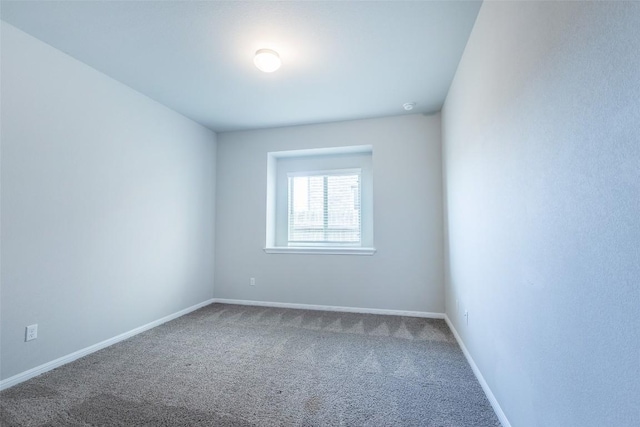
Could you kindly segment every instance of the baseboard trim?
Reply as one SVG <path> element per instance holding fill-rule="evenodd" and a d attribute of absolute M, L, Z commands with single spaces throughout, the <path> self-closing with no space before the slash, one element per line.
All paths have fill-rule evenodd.
<path fill-rule="evenodd" d="M 269 307 L 278 308 L 286 308 L 325 311 L 371 314 L 390 315 L 413 317 L 441 319 L 445 319 L 445 314 L 429 312 L 380 309 L 339 306 L 312 305 L 307 304 L 272 302 L 234 299 L 214 298 L 214 303 Z"/>
<path fill-rule="evenodd" d="M 73 361 L 136 335 L 208 305 L 214 302 L 214 299 L 210 299 L 174 313 L 106 340 L 67 355 L 33 368 L 0 381 L 0 391 L 8 388 Z"/>
<path fill-rule="evenodd" d="M 501 407 L 472 357 L 454 326 L 447 315 L 445 313 L 444 318 L 457 341 L 482 388 L 492 407 L 503 427 L 512 427 Z"/>

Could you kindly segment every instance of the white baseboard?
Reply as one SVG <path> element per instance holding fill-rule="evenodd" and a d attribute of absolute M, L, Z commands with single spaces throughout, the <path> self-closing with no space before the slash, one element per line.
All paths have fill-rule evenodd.
<path fill-rule="evenodd" d="M 439 313 L 416 311 L 411 311 L 367 308 L 336 306 L 314 305 L 307 304 L 289 303 L 272 302 L 245 300 L 214 298 L 215 303 L 270 307 L 279 308 L 286 308 L 325 311 L 357 313 L 371 314 L 390 315 L 427 318 L 444 319 L 445 313 Z"/>
<path fill-rule="evenodd" d="M 18 384 L 46 372 L 90 354 L 160 325 L 189 313 L 210 304 L 214 302 L 213 298 L 200 303 L 154 321 L 124 333 L 114 337 L 64 356 L 36 367 L 15 375 L 4 380 L 0 381 L 0 391 Z"/>
<path fill-rule="evenodd" d="M 445 314 L 444 319 L 451 330 L 464 354 L 473 371 L 490 403 L 503 427 L 511 427 L 511 425 L 490 388 L 472 357 L 471 356 L 460 336 L 447 315 Z"/>

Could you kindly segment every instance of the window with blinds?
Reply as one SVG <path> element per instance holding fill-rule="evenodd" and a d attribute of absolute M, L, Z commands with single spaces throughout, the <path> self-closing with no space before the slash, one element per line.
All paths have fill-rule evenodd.
<path fill-rule="evenodd" d="M 288 182 L 288 241 L 290 246 L 320 245 L 344 245 L 359 246 L 361 242 L 361 170 L 357 169 L 294 173 L 287 174 Z"/>

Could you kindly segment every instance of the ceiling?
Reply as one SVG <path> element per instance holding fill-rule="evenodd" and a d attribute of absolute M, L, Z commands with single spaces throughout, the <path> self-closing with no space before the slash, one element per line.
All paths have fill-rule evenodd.
<path fill-rule="evenodd" d="M 341 1 L 327 2 L 305 1 L 290 2 L 242 1 L 2 1 L 0 13 L 3 20 L 215 131 L 224 131 L 294 125 L 405 114 L 402 103 L 417 102 L 414 112 L 433 113 L 441 108 L 480 7 L 480 1 Z M 260 72 L 253 64 L 253 55 L 259 48 L 270 48 L 279 52 L 283 62 L 281 69 L 271 74 Z"/>

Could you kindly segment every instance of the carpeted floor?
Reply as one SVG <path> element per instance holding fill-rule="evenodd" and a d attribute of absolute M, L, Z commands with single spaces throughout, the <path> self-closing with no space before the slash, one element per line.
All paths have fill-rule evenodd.
<path fill-rule="evenodd" d="M 443 320 L 213 304 L 11 388 L 0 393 L 0 426 L 389 426 L 500 426 L 499 422 L 448 327 Z"/>

